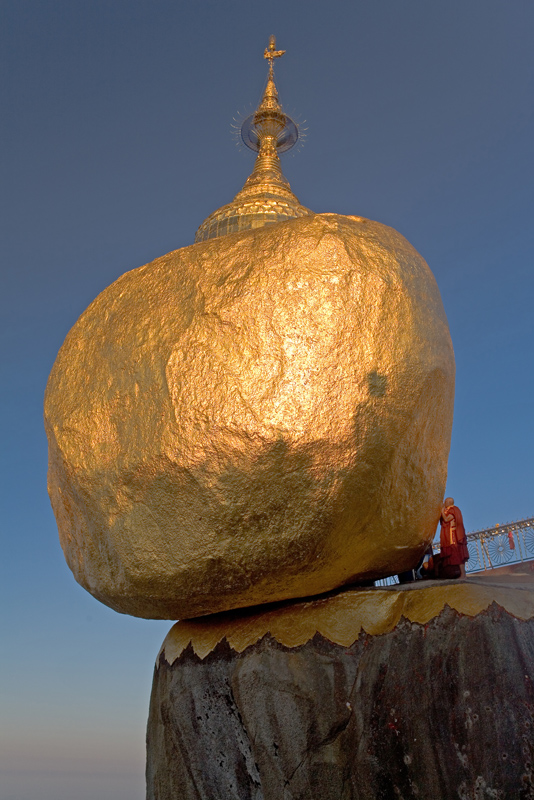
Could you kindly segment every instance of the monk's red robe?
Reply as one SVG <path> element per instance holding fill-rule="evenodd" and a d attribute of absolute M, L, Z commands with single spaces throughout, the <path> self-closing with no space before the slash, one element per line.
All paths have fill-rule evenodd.
<path fill-rule="evenodd" d="M 440 552 L 443 562 L 447 565 L 460 565 L 465 563 L 469 558 L 465 529 L 461 512 L 459 508 L 455 506 L 451 506 L 448 510 L 448 515 L 453 515 L 453 520 L 447 521 L 441 517 L 440 544 Z"/>

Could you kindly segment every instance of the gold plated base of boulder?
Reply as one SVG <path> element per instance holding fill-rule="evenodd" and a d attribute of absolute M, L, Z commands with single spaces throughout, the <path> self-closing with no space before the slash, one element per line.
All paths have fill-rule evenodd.
<path fill-rule="evenodd" d="M 395 798 L 534 798 L 534 584 L 525 577 L 500 582 L 473 578 L 464 581 L 416 584 L 385 589 L 347 590 L 322 598 L 246 613 L 235 613 L 175 624 L 165 641 L 156 664 L 147 736 L 147 800 L 283 800 L 371 800 Z"/>
<path fill-rule="evenodd" d="M 302 645 L 312 639 L 316 633 L 336 644 L 350 646 L 362 634 L 380 635 L 392 631 L 401 618 L 424 625 L 438 615 L 447 606 L 463 615 L 473 616 L 485 610 L 494 602 L 518 619 L 528 619 L 534 616 L 534 580 L 526 574 L 513 579 L 470 578 L 465 580 L 437 581 L 425 581 L 382 588 L 348 589 L 330 593 L 322 597 L 203 617 L 195 620 L 184 620 L 175 624 L 164 641 L 161 654 L 170 665 L 189 647 L 202 659 L 225 638 L 232 650 L 240 653 L 268 634 L 279 643 L 290 648 Z"/>

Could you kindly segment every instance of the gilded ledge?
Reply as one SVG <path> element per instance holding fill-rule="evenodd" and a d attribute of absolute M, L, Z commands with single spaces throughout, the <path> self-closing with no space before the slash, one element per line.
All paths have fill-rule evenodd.
<path fill-rule="evenodd" d="M 174 625 L 164 641 L 156 662 L 161 654 L 171 666 L 190 644 L 197 656 L 204 659 L 224 638 L 235 652 L 240 653 L 269 634 L 279 643 L 290 648 L 299 647 L 312 639 L 318 633 L 335 644 L 349 648 L 361 634 L 379 635 L 391 632 L 402 618 L 423 625 L 439 615 L 447 605 L 461 614 L 472 617 L 486 610 L 493 602 L 518 619 L 525 620 L 534 618 L 534 583 L 525 577 L 525 583 L 471 578 L 463 581 L 430 582 L 419 585 L 398 586 L 382 589 L 361 589 L 347 590 L 324 598 L 289 603 L 271 610 L 226 613 L 195 620 L 183 620 Z"/>

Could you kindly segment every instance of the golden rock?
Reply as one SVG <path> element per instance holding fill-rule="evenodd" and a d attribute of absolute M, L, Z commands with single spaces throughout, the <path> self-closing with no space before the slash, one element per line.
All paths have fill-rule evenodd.
<path fill-rule="evenodd" d="M 68 335 L 53 368 L 45 397 L 45 418 L 49 443 L 49 490 L 66 558 L 77 580 L 98 599 L 121 612 L 147 617 L 175 619 L 320 593 L 354 581 L 375 578 L 410 568 L 434 535 L 444 491 L 453 408 L 454 358 L 446 319 L 436 283 L 425 262 L 400 234 L 381 224 L 358 217 L 314 214 L 207 240 L 172 253 L 122 276 L 93 302 Z"/>

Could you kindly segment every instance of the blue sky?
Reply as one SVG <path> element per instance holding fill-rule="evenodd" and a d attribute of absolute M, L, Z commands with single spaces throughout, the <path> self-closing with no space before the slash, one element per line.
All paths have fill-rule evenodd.
<path fill-rule="evenodd" d="M 97 602 L 76 585 L 64 562 L 46 492 L 46 443 L 42 423 L 42 399 L 47 376 L 67 331 L 94 297 L 122 273 L 193 241 L 196 228 L 209 213 L 232 198 L 252 169 L 253 154 L 237 149 L 231 134 L 232 117 L 257 105 L 267 73 L 262 53 L 271 32 L 287 53 L 275 68 L 283 106 L 306 122 L 307 140 L 298 153 L 283 157 L 283 169 L 300 201 L 313 210 L 357 214 L 389 224 L 405 235 L 428 262 L 438 281 L 451 329 L 457 363 L 457 390 L 448 489 L 459 502 L 469 530 L 534 515 L 533 477 L 534 121 L 534 7 L 531 0 L 378 0 L 367 4 L 350 0 L 265 2 L 152 0 L 4 0 L 0 2 L 2 225 L 1 360 L 2 514 L 2 664 L 3 767 L 0 800 L 140 800 L 144 795 L 144 734 L 154 658 L 170 624 L 122 617 Z"/>

